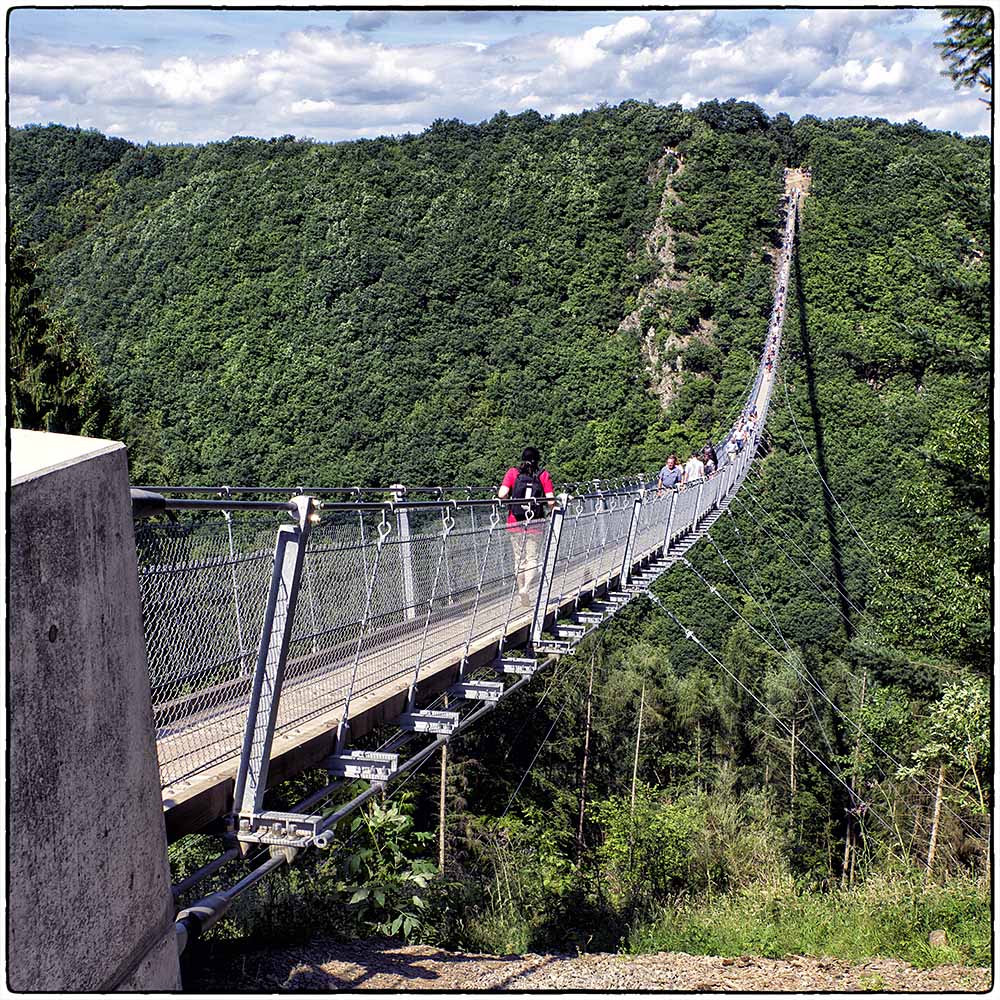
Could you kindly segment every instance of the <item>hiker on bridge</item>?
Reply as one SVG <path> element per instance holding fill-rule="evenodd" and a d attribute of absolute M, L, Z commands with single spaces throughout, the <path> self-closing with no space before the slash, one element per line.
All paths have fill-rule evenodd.
<path fill-rule="evenodd" d="M 512 547 L 519 599 L 522 606 L 528 606 L 534 601 L 534 588 L 538 578 L 545 534 L 544 520 L 548 511 L 555 503 L 554 485 L 548 472 L 541 468 L 541 456 L 537 449 L 530 446 L 523 449 L 520 465 L 509 468 L 498 491 L 498 499 L 510 498 L 516 502 L 508 504 L 507 531 Z M 548 503 L 541 502 L 544 496 Z"/>
<path fill-rule="evenodd" d="M 695 451 L 685 465 L 683 483 L 687 485 L 705 477 L 705 464 Z"/>
<path fill-rule="evenodd" d="M 676 454 L 671 453 L 668 457 L 664 466 L 660 471 L 657 480 L 657 496 L 662 495 L 663 489 L 671 489 L 676 487 L 682 482 L 683 474 L 683 470 L 678 463 Z"/>

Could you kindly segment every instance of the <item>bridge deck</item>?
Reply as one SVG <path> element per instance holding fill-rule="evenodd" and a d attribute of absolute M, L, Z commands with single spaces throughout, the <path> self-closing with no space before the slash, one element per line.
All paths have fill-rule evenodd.
<path fill-rule="evenodd" d="M 246 715 L 246 702 L 233 702 L 190 718 L 156 742 L 160 761 L 183 759 L 189 776 L 165 787 L 162 792 L 169 840 L 197 830 L 224 815 L 231 807 Z M 337 728 L 343 713 L 343 693 L 350 679 L 352 664 L 345 661 L 331 670 L 322 666 L 322 653 L 315 672 L 308 671 L 310 656 L 291 662 L 288 669 L 305 667 L 306 671 L 284 685 L 281 711 L 286 715 L 303 705 L 299 693 L 319 707 L 305 716 L 296 715 L 296 725 L 275 733 L 269 781 L 272 785 L 310 767 L 317 766 L 333 751 Z M 404 657 L 412 640 L 406 637 L 380 645 L 360 658 L 359 674 L 385 663 L 404 663 L 406 668 L 352 699 L 349 713 L 352 740 L 357 740 L 379 724 L 391 721 L 403 711 L 414 668 Z M 421 665 L 418 701 L 425 703 L 455 681 L 470 628 L 467 617 L 460 615 L 439 622 L 429 630 L 428 644 L 439 652 Z M 471 641 L 465 670 L 471 671 L 495 661 L 501 637 L 506 636 L 505 648 L 515 648 L 526 640 L 533 609 L 515 607 L 505 630 L 507 598 L 482 603 L 478 613 L 499 620 L 499 626 Z M 576 599 L 565 600 L 558 609 L 558 615 L 587 602 L 608 587 L 607 573 Z M 213 730 L 210 738 L 192 739 L 205 729 Z M 549 617 L 555 617 L 554 605 L 550 605 Z"/>
<path fill-rule="evenodd" d="M 416 703 L 424 705 L 454 682 L 464 656 L 467 675 L 494 662 L 500 649 L 517 649 L 527 641 L 534 609 L 511 604 L 512 569 L 484 584 L 490 547 L 481 558 L 475 551 L 474 531 L 464 533 L 467 556 L 480 585 L 458 584 L 437 601 L 423 597 L 369 617 L 370 590 L 360 620 L 334 618 L 324 632 L 302 633 L 289 655 L 277 718 L 268 779 L 271 785 L 320 764 L 332 753 L 348 690 L 353 691 L 349 713 L 352 744 L 382 723 L 392 723 L 404 710 L 417 662 L 421 663 Z M 248 708 L 251 672 L 245 665 L 234 674 L 211 676 L 212 666 L 179 675 L 171 694 L 154 706 L 159 724 L 157 746 L 162 776 L 168 781 L 161 794 L 169 839 L 203 829 L 230 812 Z M 629 487 L 622 504 L 579 509 L 567 522 L 587 526 L 587 551 L 578 550 L 575 536 L 559 553 L 554 572 L 561 581 L 547 607 L 546 627 L 567 611 L 584 606 L 617 581 L 625 551 L 633 546 L 632 570 L 662 554 L 665 530 L 671 525 L 666 565 L 681 557 L 718 518 L 741 483 L 756 448 L 756 442 L 702 488 L 676 492 L 669 506 L 639 487 Z M 777 266 L 778 284 L 764 354 L 746 405 L 764 422 L 773 386 L 791 256 L 794 212 L 786 220 L 784 248 Z M 184 566 L 231 573 L 234 590 L 238 563 L 263 565 L 266 555 L 257 545 L 247 556 L 229 561 L 196 557 Z M 435 542 L 428 536 L 413 537 L 429 566 Z M 800 178 L 788 177 L 788 191 L 799 191 Z M 322 550 L 342 558 L 348 550 L 332 547 Z M 446 548 L 441 541 L 438 571 Z M 171 607 L 184 608 L 183 595 Z M 206 686 L 197 689 L 197 678 L 204 677 Z M 311 639 L 314 651 L 302 654 Z M 319 634 L 328 645 L 319 649 Z M 176 667 L 167 661 L 166 675 Z M 482 594 L 475 604 L 470 594 Z"/>

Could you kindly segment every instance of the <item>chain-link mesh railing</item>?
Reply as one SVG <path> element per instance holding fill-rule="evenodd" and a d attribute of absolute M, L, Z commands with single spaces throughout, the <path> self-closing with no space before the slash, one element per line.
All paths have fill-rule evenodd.
<path fill-rule="evenodd" d="M 307 538 L 274 732 L 278 737 L 319 717 L 345 712 L 347 704 L 392 684 L 415 683 L 420 673 L 467 659 L 470 653 L 532 622 L 551 530 L 548 517 L 526 526 L 506 524 L 506 509 L 499 504 L 439 501 L 414 509 L 398 503 L 352 511 L 339 505 L 321 511 Z M 166 787 L 236 758 L 240 753 L 270 583 L 277 526 L 290 520 L 288 514 L 244 514 L 234 502 L 232 511 L 188 514 L 183 523 L 142 523 L 136 533 L 150 675 L 162 782 Z M 553 611 L 619 576 L 633 527 L 632 560 L 643 560 L 663 547 L 668 519 L 674 508 L 673 536 L 690 531 L 699 494 L 702 511 L 717 493 L 693 486 L 676 491 L 619 491 L 568 498 L 543 613 Z"/>

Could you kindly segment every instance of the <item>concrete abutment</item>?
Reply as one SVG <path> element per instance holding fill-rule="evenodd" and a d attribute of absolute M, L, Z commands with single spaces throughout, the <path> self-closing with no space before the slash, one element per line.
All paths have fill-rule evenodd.
<path fill-rule="evenodd" d="M 8 708 L 9 816 L 8 987 L 17 991 L 74 992 L 124 990 L 147 991 L 175 990 L 181 987 L 134 544 L 125 446 L 117 442 L 12 430 L 9 501 Z"/>

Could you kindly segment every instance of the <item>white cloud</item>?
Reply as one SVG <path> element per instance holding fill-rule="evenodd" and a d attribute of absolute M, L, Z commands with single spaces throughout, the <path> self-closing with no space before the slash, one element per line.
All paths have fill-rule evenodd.
<path fill-rule="evenodd" d="M 38 36 L 12 44 L 9 65 L 11 124 L 53 120 L 97 127 L 141 141 L 204 141 L 234 134 L 277 135 L 300 129 L 320 140 L 418 130 L 441 116 L 481 121 L 503 108 L 515 112 L 530 107 L 548 115 L 631 98 L 692 105 L 704 99 L 740 96 L 759 102 L 766 112 L 832 117 L 862 114 L 902 121 L 915 116 L 932 127 L 989 132 L 989 111 L 971 92 L 954 92 L 933 46 L 939 21 L 936 11 L 860 10 L 762 11 L 760 17 L 737 19 L 724 10 L 609 13 L 605 23 L 557 33 L 530 32 L 530 16 L 520 25 L 494 11 L 459 19 L 442 12 L 393 12 L 391 25 L 428 22 L 463 26 L 457 39 L 394 45 L 374 36 L 391 18 L 370 12 L 353 12 L 346 30 L 312 27 L 290 31 L 272 45 L 214 54 L 219 47 L 153 58 L 137 46 L 46 45 Z"/>
<path fill-rule="evenodd" d="M 844 64 L 832 67 L 821 73 L 809 87 L 819 92 L 833 93 L 839 91 L 847 91 L 851 93 L 896 93 L 907 77 L 903 61 L 895 60 L 888 68 L 880 57 L 867 64 L 857 59 L 847 60 Z"/>

